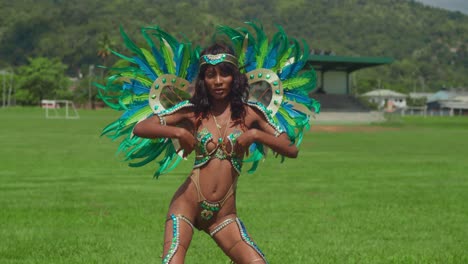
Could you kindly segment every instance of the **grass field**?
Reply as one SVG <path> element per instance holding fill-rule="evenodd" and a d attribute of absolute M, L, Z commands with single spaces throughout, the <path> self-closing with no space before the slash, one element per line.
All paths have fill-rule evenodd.
<path fill-rule="evenodd" d="M 256 174 L 240 176 L 238 193 L 238 207 L 239 215 L 271 263 L 468 263 L 468 118 L 407 118 L 384 124 L 367 126 L 315 127 L 307 133 L 298 160 L 287 160 L 282 164 L 274 158 L 264 162 Z M 114 154 L 118 144 L 98 135 L 101 129 L 117 116 L 109 110 L 91 111 L 80 110 L 80 120 L 46 120 L 42 109 L 28 108 L 0 109 L 0 263 L 160 263 L 163 224 L 168 204 L 174 191 L 187 175 L 192 161 L 185 162 L 175 171 L 156 180 L 152 179 L 153 167 L 130 168 Z M 206 234 L 196 231 L 186 263 L 230 263 Z"/>

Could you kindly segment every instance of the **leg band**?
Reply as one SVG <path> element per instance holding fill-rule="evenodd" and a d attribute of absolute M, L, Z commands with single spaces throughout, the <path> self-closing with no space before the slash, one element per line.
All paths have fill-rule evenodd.
<path fill-rule="evenodd" d="M 232 223 L 235 221 L 235 218 L 229 218 L 225 220 L 218 225 L 210 232 L 210 236 L 212 237 L 218 232 L 222 230 L 223 228 Z"/>
<path fill-rule="evenodd" d="M 194 231 L 194 227 L 190 220 L 186 217 L 183 215 L 177 215 L 176 217 L 179 219 L 184 221 L 185 222 L 191 227 L 193 233 Z"/>
<path fill-rule="evenodd" d="M 174 256 L 181 245 L 180 244 L 180 220 L 184 221 L 185 222 L 191 227 L 192 231 L 194 230 L 193 225 L 190 221 L 189 219 L 182 215 L 177 215 L 171 214 L 170 218 L 166 221 L 172 220 L 173 224 L 173 234 L 172 241 L 167 241 L 172 243 L 169 250 L 165 257 L 163 259 L 162 264 L 168 264 Z"/>
<path fill-rule="evenodd" d="M 243 241 L 244 241 L 258 253 L 261 257 L 265 263 L 268 263 L 263 253 L 249 236 L 245 227 L 241 220 L 238 218 L 236 218 L 236 222 L 239 228 L 241 235 Z"/>

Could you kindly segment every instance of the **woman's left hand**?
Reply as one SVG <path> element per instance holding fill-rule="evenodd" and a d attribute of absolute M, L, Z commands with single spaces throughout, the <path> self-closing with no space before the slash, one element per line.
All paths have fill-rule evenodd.
<path fill-rule="evenodd" d="M 256 139 L 257 131 L 257 129 L 249 129 L 240 136 L 237 139 L 236 143 L 234 147 L 234 152 L 241 156 L 246 153 L 247 153 L 250 146 Z"/>

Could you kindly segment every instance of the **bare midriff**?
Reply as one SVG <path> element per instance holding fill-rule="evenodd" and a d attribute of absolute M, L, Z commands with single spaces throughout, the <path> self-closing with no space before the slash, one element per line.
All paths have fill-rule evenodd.
<path fill-rule="evenodd" d="M 200 183 L 201 191 L 207 200 L 212 201 L 217 201 L 223 198 L 234 183 L 238 175 L 232 166 L 229 160 L 220 160 L 215 158 L 210 160 L 207 164 L 200 169 Z"/>

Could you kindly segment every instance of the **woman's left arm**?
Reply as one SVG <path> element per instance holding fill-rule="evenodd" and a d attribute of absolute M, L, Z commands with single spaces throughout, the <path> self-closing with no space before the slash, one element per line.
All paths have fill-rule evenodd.
<path fill-rule="evenodd" d="M 276 137 L 277 132 L 267 121 L 263 115 L 256 110 L 250 108 L 248 112 L 254 118 L 253 122 L 257 124 L 256 128 L 250 128 L 245 132 L 237 139 L 237 143 L 241 149 L 247 149 L 254 142 L 258 142 L 263 144 L 267 146 L 276 152 L 284 156 L 291 158 L 296 158 L 298 154 L 298 149 L 289 139 L 286 133 L 282 133 Z"/>

